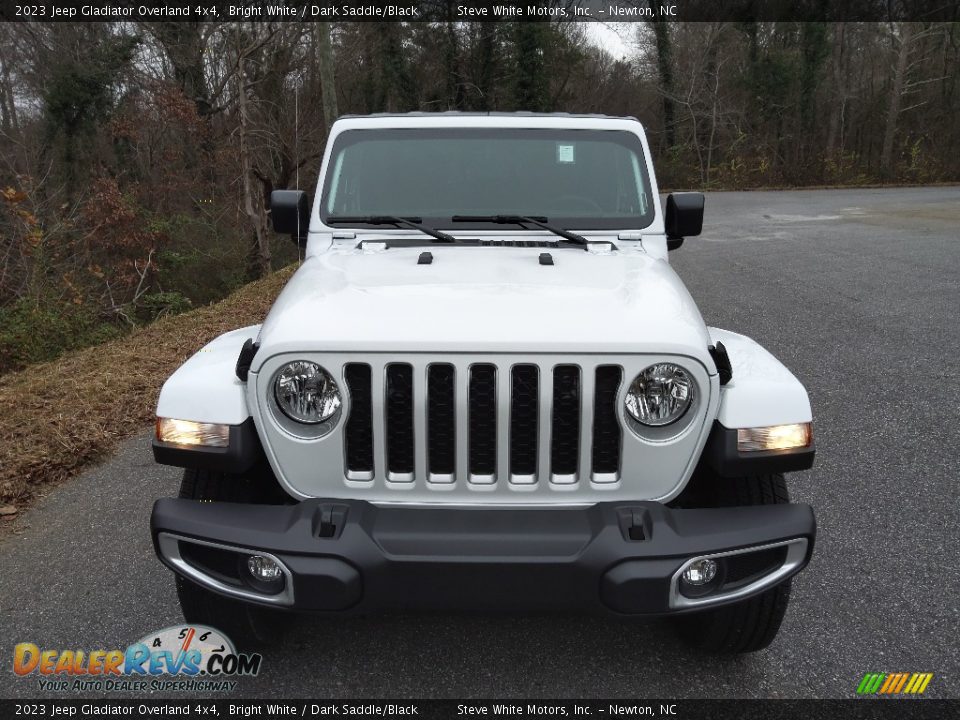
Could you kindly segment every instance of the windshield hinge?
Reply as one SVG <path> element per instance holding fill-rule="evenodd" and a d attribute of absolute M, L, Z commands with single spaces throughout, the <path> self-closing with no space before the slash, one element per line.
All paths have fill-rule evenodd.
<path fill-rule="evenodd" d="M 622 241 L 639 241 L 643 239 L 643 233 L 634 231 L 635 232 L 623 232 L 618 234 L 618 239 Z"/>

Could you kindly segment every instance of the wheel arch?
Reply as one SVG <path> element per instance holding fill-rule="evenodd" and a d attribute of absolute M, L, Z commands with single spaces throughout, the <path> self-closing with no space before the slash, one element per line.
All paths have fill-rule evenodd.
<path fill-rule="evenodd" d="M 246 386 L 236 375 L 236 364 L 241 350 L 247 339 L 256 339 L 261 325 L 253 325 L 228 332 L 216 338 L 202 348 L 185 362 L 167 379 L 161 390 L 157 405 L 157 416 L 198 422 L 240 425 L 252 416 L 247 405 Z"/>
<path fill-rule="evenodd" d="M 732 380 L 722 387 L 720 404 L 716 420 L 728 429 L 771 426 L 794 423 L 812 422 L 812 411 L 807 391 L 801 382 L 774 356 L 757 342 L 746 336 L 710 326 L 708 330 L 713 343 L 722 342 L 727 351 L 732 368 Z"/>

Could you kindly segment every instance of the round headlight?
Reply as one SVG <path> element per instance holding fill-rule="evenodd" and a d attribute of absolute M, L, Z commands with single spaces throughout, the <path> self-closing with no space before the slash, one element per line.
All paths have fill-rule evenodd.
<path fill-rule="evenodd" d="M 627 392 L 625 402 L 627 411 L 639 423 L 649 426 L 665 426 L 681 418 L 694 400 L 694 383 L 689 373 L 679 366 L 671 363 L 658 363 L 643 370 L 632 382 Z"/>
<path fill-rule="evenodd" d="M 341 406 L 341 395 L 333 377 L 317 364 L 309 361 L 294 361 L 284 366 L 275 376 L 274 391 L 277 404 L 284 415 L 297 422 L 307 424 L 317 424 L 327 421 L 335 415 Z"/>

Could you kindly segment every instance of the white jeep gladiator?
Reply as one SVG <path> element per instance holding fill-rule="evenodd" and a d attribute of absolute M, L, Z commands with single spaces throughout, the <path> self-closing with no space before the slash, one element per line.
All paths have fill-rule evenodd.
<path fill-rule="evenodd" d="M 300 190 L 275 191 L 271 207 L 273 227 L 302 246 L 305 258 L 262 324 L 231 331 L 205 346 L 170 377 L 159 396 L 154 454 L 159 463 L 186 468 L 178 498 L 157 499 L 150 522 L 156 553 L 174 573 L 185 619 L 218 627 L 240 642 L 275 638 L 281 610 L 339 614 L 405 609 L 580 610 L 623 616 L 675 615 L 680 636 L 709 652 L 738 653 L 764 649 L 776 635 L 787 607 L 791 578 L 809 562 L 816 532 L 812 508 L 790 502 L 782 473 L 810 468 L 814 455 L 809 398 L 803 386 L 776 358 L 748 337 L 707 326 L 667 255 L 701 230 L 705 198 L 700 193 L 674 193 L 661 204 L 645 131 L 636 119 L 577 115 L 417 113 L 342 118 L 332 127 L 312 204 Z"/>

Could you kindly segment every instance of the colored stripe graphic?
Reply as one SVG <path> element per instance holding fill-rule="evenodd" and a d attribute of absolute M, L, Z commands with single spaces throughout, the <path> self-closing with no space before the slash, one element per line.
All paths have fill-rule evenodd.
<path fill-rule="evenodd" d="M 866 673 L 863 677 L 856 690 L 857 694 L 923 694 L 933 677 L 933 673 Z"/>
<path fill-rule="evenodd" d="M 910 674 L 908 673 L 901 673 L 899 678 L 895 686 L 891 690 L 892 693 L 900 693 Z"/>
<path fill-rule="evenodd" d="M 922 678 L 914 688 L 913 693 L 917 694 L 921 694 L 926 691 L 927 686 L 932 679 L 933 675 L 932 673 L 924 673 L 919 675 Z"/>
<path fill-rule="evenodd" d="M 887 674 L 885 673 L 867 673 L 864 677 L 860 685 L 857 690 L 858 694 L 873 694 L 878 691 Z"/>
<path fill-rule="evenodd" d="M 881 687 L 879 691 L 880 694 L 885 694 L 889 692 L 892 686 L 894 686 L 899 678 L 899 674 L 893 673 L 894 674 L 889 674 Z"/>

